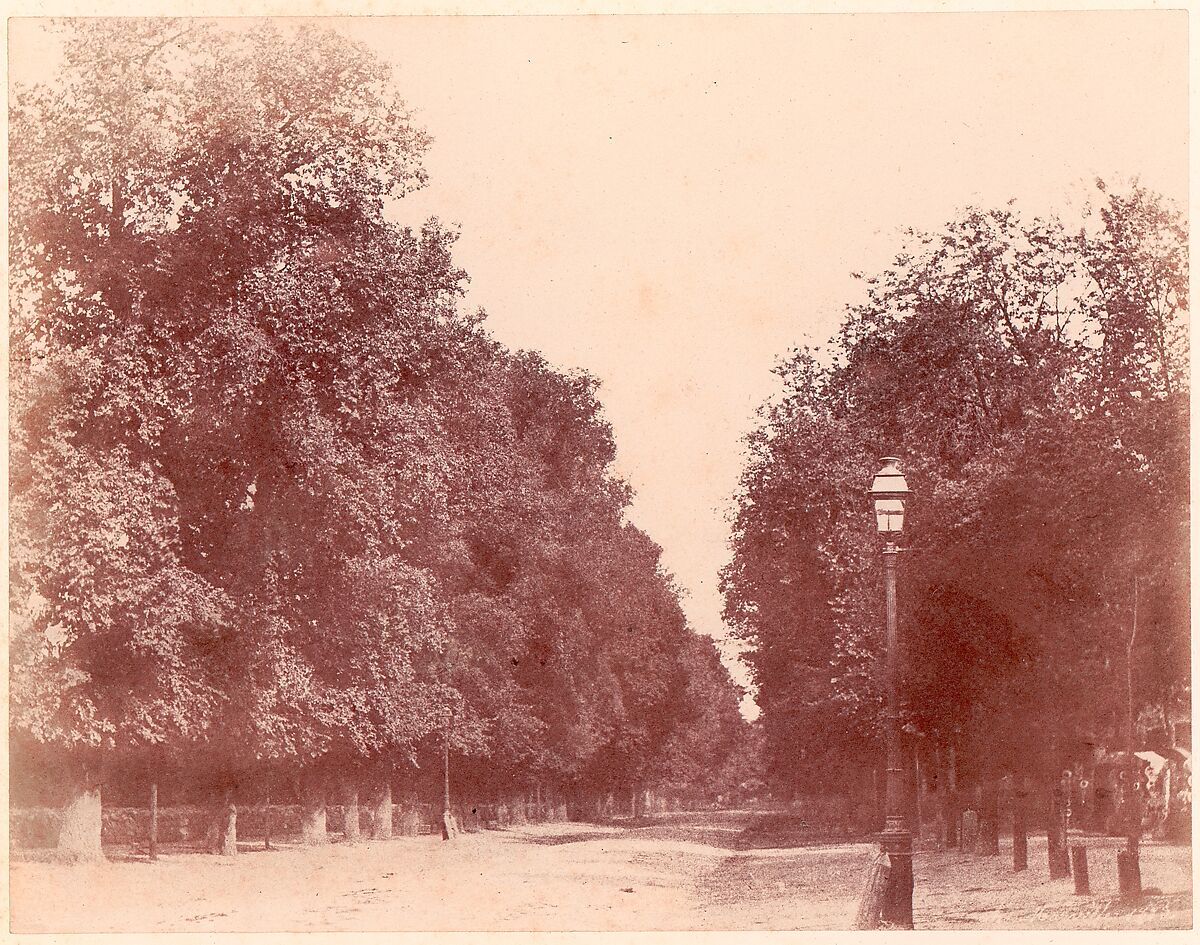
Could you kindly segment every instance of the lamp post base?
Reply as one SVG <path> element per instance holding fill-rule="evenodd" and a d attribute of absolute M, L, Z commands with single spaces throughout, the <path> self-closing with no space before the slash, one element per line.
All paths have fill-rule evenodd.
<path fill-rule="evenodd" d="M 890 867 L 887 874 L 887 883 L 882 902 L 880 917 L 883 924 L 894 928 L 913 929 L 913 892 L 914 888 L 912 842 L 911 834 L 902 827 L 898 829 L 890 823 L 879 836 L 880 850 L 887 855 Z"/>

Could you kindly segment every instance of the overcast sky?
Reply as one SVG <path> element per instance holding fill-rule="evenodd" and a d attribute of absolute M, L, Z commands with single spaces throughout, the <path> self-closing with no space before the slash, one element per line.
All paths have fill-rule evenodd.
<path fill-rule="evenodd" d="M 456 258 L 472 277 L 469 303 L 487 308 L 493 334 L 512 346 L 538 349 L 560 368 L 584 368 L 601 379 L 600 397 L 616 434 L 619 470 L 637 490 L 631 518 L 663 546 L 665 563 L 688 593 L 684 608 L 697 631 L 722 636 L 718 572 L 727 559 L 728 515 L 756 407 L 776 389 L 771 365 L 792 346 L 826 340 L 855 289 L 849 273 L 885 265 L 902 226 L 937 227 L 966 204 L 999 205 L 1012 197 L 1034 212 L 1078 201 L 1094 176 L 1133 175 L 1183 204 L 1188 194 L 1186 12 L 1094 13 L 352 19 L 329 21 L 394 61 L 398 86 L 436 141 L 426 161 L 431 183 L 398 211 L 415 224 L 431 214 L 462 225 Z"/>

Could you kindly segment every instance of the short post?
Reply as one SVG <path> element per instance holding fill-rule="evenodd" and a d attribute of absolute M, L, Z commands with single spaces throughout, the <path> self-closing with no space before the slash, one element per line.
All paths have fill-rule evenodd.
<path fill-rule="evenodd" d="M 1091 895 L 1087 860 L 1087 850 L 1085 846 L 1079 845 L 1071 845 L 1070 854 L 1074 879 L 1075 895 Z"/>

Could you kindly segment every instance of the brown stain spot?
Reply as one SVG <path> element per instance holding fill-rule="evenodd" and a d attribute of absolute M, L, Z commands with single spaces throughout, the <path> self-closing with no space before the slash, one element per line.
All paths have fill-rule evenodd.
<path fill-rule="evenodd" d="M 642 314 L 652 315 L 657 313 L 659 305 L 658 300 L 658 291 L 655 285 L 646 279 L 641 279 L 637 288 L 637 308 Z"/>
<path fill-rule="evenodd" d="M 666 384 L 659 384 L 653 392 L 650 402 L 655 412 L 660 412 L 671 408 L 680 401 L 691 399 L 700 391 L 696 381 L 690 379 L 682 383 L 674 385 Z"/>

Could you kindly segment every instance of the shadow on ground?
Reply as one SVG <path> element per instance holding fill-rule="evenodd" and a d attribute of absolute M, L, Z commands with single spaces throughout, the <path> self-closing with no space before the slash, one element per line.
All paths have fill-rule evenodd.
<path fill-rule="evenodd" d="M 869 840 L 869 837 L 855 835 L 847 831 L 815 827 L 796 814 L 752 811 L 707 811 L 703 812 L 663 814 L 636 818 L 613 818 L 595 822 L 595 826 L 607 828 L 603 830 L 565 832 L 556 834 L 522 834 L 519 842 L 544 845 L 555 845 L 610 840 L 617 837 L 662 841 L 696 843 L 733 852 L 827 846 Z"/>
<path fill-rule="evenodd" d="M 609 830 L 607 831 L 598 831 L 576 832 L 557 834 L 527 834 L 519 836 L 519 841 L 523 843 L 552 846 L 567 844 L 588 842 L 598 840 L 611 840 L 616 836 L 622 835 Z"/>

